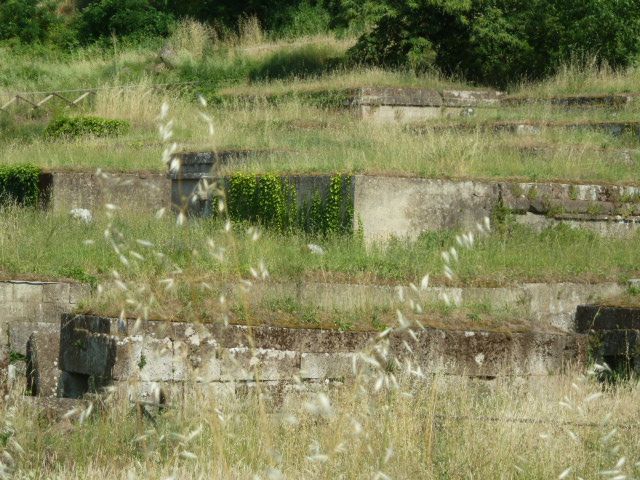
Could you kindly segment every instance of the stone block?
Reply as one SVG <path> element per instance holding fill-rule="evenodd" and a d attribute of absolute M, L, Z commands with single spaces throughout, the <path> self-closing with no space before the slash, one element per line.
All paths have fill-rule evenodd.
<path fill-rule="evenodd" d="M 72 372 L 63 371 L 60 373 L 59 384 L 59 396 L 66 398 L 79 399 L 89 390 L 89 376 Z"/>
<path fill-rule="evenodd" d="M 57 325 L 48 323 L 28 322 L 16 321 L 8 324 L 8 348 L 10 352 L 17 353 L 21 355 L 27 355 L 27 344 L 32 333 L 37 332 L 50 336 L 56 339 L 56 343 L 59 343 L 59 330 Z"/>
<path fill-rule="evenodd" d="M 144 382 L 169 382 L 174 380 L 174 363 L 173 344 L 170 338 L 167 337 L 160 339 L 145 337 L 142 343 L 142 347 L 140 355 L 140 379 Z"/>
<path fill-rule="evenodd" d="M 70 291 L 70 287 L 69 283 L 65 282 L 57 282 L 55 283 L 47 283 L 43 284 L 43 297 L 42 302 L 46 304 L 49 303 L 56 304 L 60 304 L 64 305 L 69 303 Z"/>
<path fill-rule="evenodd" d="M 90 285 L 83 284 L 77 283 L 71 283 L 69 286 L 69 297 L 68 302 L 73 305 L 77 304 L 83 299 L 91 295 L 91 289 Z"/>
<path fill-rule="evenodd" d="M 60 337 L 60 356 L 59 365 L 61 370 L 95 377 L 103 379 L 110 378 L 116 357 L 116 336 L 112 335 L 112 331 L 117 323 L 110 319 L 91 316 L 83 316 L 63 315 L 61 320 Z"/>
<path fill-rule="evenodd" d="M 489 91 L 474 91 L 446 90 L 442 92 L 443 103 L 450 106 L 471 107 L 481 106 L 482 107 L 488 107 L 499 106 L 501 97 L 503 96 L 503 92 Z"/>
<path fill-rule="evenodd" d="M 149 214 L 163 207 L 168 207 L 171 191 L 171 181 L 163 174 L 124 173 L 101 178 L 91 173 L 65 172 L 54 172 L 52 176 L 50 205 L 54 212 L 67 214 L 71 208 L 85 208 L 95 212 L 102 210 L 105 203 L 114 203 L 124 206 L 134 205 L 138 211 Z"/>
<path fill-rule="evenodd" d="M 27 343 L 26 354 L 26 367 L 27 389 L 34 396 L 53 397 L 57 396 L 60 371 L 58 368 L 58 363 L 60 339 L 59 331 L 52 332 L 40 330 L 36 331 L 31 334 Z"/>
<path fill-rule="evenodd" d="M 235 380 L 252 381 L 256 380 L 267 381 L 274 381 L 290 379 L 299 374 L 300 368 L 300 353 L 293 351 L 287 351 L 271 349 L 257 349 L 253 350 L 245 347 L 221 349 L 221 379 L 226 380 Z"/>
<path fill-rule="evenodd" d="M 223 382 L 193 383 L 186 382 L 184 385 L 184 391 L 185 401 L 191 401 L 204 407 L 209 403 L 223 403 L 234 399 L 236 395 L 236 382 L 232 381 L 227 381 Z"/>
<path fill-rule="evenodd" d="M 4 318 L 8 322 L 34 322 L 37 316 L 37 310 L 40 304 L 30 304 L 23 302 L 12 301 L 0 306 L 0 318 Z"/>
<path fill-rule="evenodd" d="M 43 303 L 38 305 L 35 311 L 35 316 L 34 320 L 41 323 L 46 323 L 55 324 L 58 329 L 59 327 L 61 315 L 69 312 L 71 306 L 69 304 Z"/>
<path fill-rule="evenodd" d="M 640 351 L 638 348 L 640 345 L 640 330 L 611 330 L 609 331 L 600 331 L 598 336 L 593 341 L 594 345 L 599 345 L 598 353 L 603 356 L 616 357 L 618 356 L 627 358 L 640 357 Z"/>
<path fill-rule="evenodd" d="M 375 87 L 365 87 L 360 89 L 358 98 L 356 98 L 356 102 L 363 105 L 398 106 L 441 107 L 443 103 L 441 94 L 434 90 L 415 88 Z"/>
<path fill-rule="evenodd" d="M 364 105 L 360 105 L 357 111 L 361 118 L 372 121 L 376 123 L 399 123 L 424 120 L 445 117 L 442 107 L 426 106 L 422 107 L 412 106 L 394 106 L 382 105 L 378 106 Z"/>
<path fill-rule="evenodd" d="M 416 239 L 422 232 L 447 229 L 473 228 L 486 217 L 490 217 L 498 200 L 498 184 L 476 181 L 457 181 L 393 177 L 379 177 L 359 175 L 355 176 L 354 217 L 358 219 L 364 231 L 365 240 L 369 243 L 387 240 L 392 237 Z"/>
<path fill-rule="evenodd" d="M 341 379 L 353 377 L 355 372 L 353 370 L 355 358 L 355 353 L 301 353 L 301 369 L 300 378 L 305 379 L 321 380 L 330 379 Z"/>
<path fill-rule="evenodd" d="M 0 282 L 0 303 L 5 303 L 9 302 L 13 300 L 13 284 L 10 282 Z"/>
<path fill-rule="evenodd" d="M 43 300 L 43 284 L 40 282 L 13 282 L 13 298 L 14 302 L 18 302 L 30 304 L 40 304 Z"/>
<path fill-rule="evenodd" d="M 189 342 L 177 341 L 174 342 L 174 379 L 180 381 L 189 381 L 202 382 L 206 383 L 219 381 L 221 378 L 221 364 L 218 355 L 218 349 L 217 342 L 210 339 L 199 340 L 197 345 L 189 344 Z M 191 341 L 193 341 L 193 335 L 191 337 Z"/>
<path fill-rule="evenodd" d="M 156 405 L 171 404 L 173 403 L 178 404 L 182 402 L 183 398 L 184 385 L 180 382 L 160 382 L 138 381 L 118 381 L 113 384 L 116 394 L 121 395 L 133 402 L 139 402 Z"/>
<path fill-rule="evenodd" d="M 111 379 L 116 380 L 139 380 L 141 371 L 143 344 L 143 337 L 139 335 L 121 338 L 116 341 L 116 354 L 115 361 L 110 374 Z"/>
<path fill-rule="evenodd" d="M 358 351 L 365 347 L 371 338 L 371 334 L 367 332 L 342 332 L 335 330 L 303 329 L 293 329 L 263 326 L 250 328 L 238 326 L 231 326 L 227 328 L 213 327 L 223 332 L 219 334 L 213 334 L 214 339 L 219 337 L 221 345 L 228 348 L 250 344 L 258 348 L 272 349 L 284 351 L 311 352 L 347 352 Z"/>
<path fill-rule="evenodd" d="M 579 305 L 576 312 L 575 325 L 576 331 L 582 333 L 588 333 L 589 331 L 612 330 L 640 330 L 640 308 L 614 307 L 608 307 L 596 305 Z"/>

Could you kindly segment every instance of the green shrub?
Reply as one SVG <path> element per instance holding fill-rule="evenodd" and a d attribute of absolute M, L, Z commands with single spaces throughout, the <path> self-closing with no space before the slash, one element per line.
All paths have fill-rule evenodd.
<path fill-rule="evenodd" d="M 61 117 L 51 122 L 45 130 L 45 136 L 49 138 L 73 138 L 83 136 L 92 136 L 96 137 L 115 136 L 125 133 L 129 130 L 130 126 L 129 122 L 122 120 L 106 119 L 98 117 Z"/>
<path fill-rule="evenodd" d="M 0 204 L 7 203 L 14 203 L 24 206 L 37 206 L 39 199 L 39 182 L 41 170 L 33 165 L 0 165 Z"/>
<path fill-rule="evenodd" d="M 350 52 L 351 59 L 357 62 L 395 67 L 406 66 L 419 70 L 435 67 L 448 74 L 460 74 L 470 80 L 501 87 L 525 79 L 536 79 L 553 73 L 562 63 L 596 60 L 616 68 L 626 66 L 633 62 L 640 51 L 640 3 L 635 0 L 622 0 L 611 2 L 595 0 L 423 0 L 412 2 L 380 1 L 388 6 L 386 12 L 371 31 L 361 36 Z"/>

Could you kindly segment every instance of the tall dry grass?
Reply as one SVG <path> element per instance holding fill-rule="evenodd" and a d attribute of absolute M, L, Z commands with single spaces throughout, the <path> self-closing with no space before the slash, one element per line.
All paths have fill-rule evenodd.
<path fill-rule="evenodd" d="M 339 386 L 326 395 L 303 390 L 278 399 L 265 389 L 237 398 L 205 391 L 202 386 L 186 385 L 184 396 L 160 414 L 151 409 L 151 418 L 138 416 L 135 405 L 118 389 L 103 403 L 97 403 L 81 424 L 79 420 L 86 406 L 59 422 L 45 422 L 41 411 L 13 396 L 1 407 L 3 422 L 3 465 L 16 478 L 76 479 L 96 476 L 118 479 L 149 478 L 213 478 L 238 479 L 317 478 L 532 479 L 581 478 L 630 479 L 640 474 L 637 445 L 640 438 L 637 409 L 640 390 L 636 383 L 602 390 L 602 386 L 583 376 L 520 381 L 507 377 L 486 381 L 436 375 L 413 380 L 398 377 L 398 388 L 376 388 L 376 378 L 362 379 L 357 386 Z"/>
<path fill-rule="evenodd" d="M 542 81 L 531 83 L 525 83 L 516 88 L 513 93 L 520 95 L 536 96 L 573 95 L 578 95 L 622 93 L 639 93 L 640 71 L 636 65 L 623 69 L 614 69 L 607 65 L 599 64 L 595 58 L 589 62 L 571 63 L 562 65 L 557 73 Z"/>

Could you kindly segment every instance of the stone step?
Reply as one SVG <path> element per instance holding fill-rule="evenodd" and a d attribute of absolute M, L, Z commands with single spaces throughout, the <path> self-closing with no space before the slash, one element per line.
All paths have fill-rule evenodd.
<path fill-rule="evenodd" d="M 636 93 L 622 93 L 618 94 L 566 95 L 543 97 L 517 96 L 505 96 L 500 99 L 501 106 L 516 106 L 542 104 L 546 104 L 561 107 L 596 108 L 620 108 L 628 105 L 634 102 L 640 94 Z"/>
<path fill-rule="evenodd" d="M 503 132 L 521 135 L 538 135 L 547 130 L 599 131 L 616 137 L 626 134 L 636 137 L 640 140 L 640 122 L 634 121 L 562 121 L 528 120 L 515 121 L 486 121 L 443 124 L 416 123 L 406 126 L 407 131 L 423 135 L 432 134 L 444 131 L 462 131 Z"/>

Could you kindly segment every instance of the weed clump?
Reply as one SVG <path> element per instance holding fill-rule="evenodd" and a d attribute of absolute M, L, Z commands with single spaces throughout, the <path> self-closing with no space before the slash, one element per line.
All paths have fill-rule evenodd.
<path fill-rule="evenodd" d="M 68 139 L 86 136 L 100 137 L 117 136 L 126 133 L 130 128 L 129 122 L 124 120 L 108 119 L 92 116 L 85 117 L 61 117 L 51 122 L 44 131 L 46 137 L 52 139 L 57 139 L 64 138 Z"/>

